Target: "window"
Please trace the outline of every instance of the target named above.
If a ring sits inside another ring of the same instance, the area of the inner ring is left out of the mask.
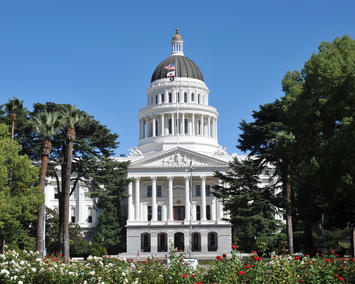
[[[201,122],[202,121],[198,120],[198,135],[201,135]]]
[[[179,251],[184,251],[184,234],[180,232],[179,233],[175,233],[174,236],[174,247]]]
[[[161,102],[164,103],[165,99],[165,98],[164,94],[161,94]]]
[[[206,196],[210,196],[210,185],[206,185]]]
[[[175,122],[176,120],[175,130],[176,128],[176,133],[180,133],[180,119],[176,119]]]
[[[158,120],[156,120],[155,123],[155,136],[158,136],[159,134],[158,124]]]
[[[195,231],[192,235],[192,251],[201,251],[201,237],[200,233],[196,232]]]
[[[187,93],[185,91],[184,96],[184,103],[187,103]]]
[[[151,251],[150,244],[150,234],[148,233],[143,233],[141,236],[141,250],[144,252],[149,252]]]
[[[197,205],[196,208],[196,220],[201,220],[201,209],[200,205]]]
[[[210,205],[207,205],[206,208],[206,216],[207,220],[211,220],[211,209]]]
[[[168,97],[169,95],[169,103],[172,103],[172,93],[169,93]]]
[[[73,207],[71,207],[71,222],[74,223],[75,223],[75,208]]]
[[[147,197],[152,197],[152,187],[150,184],[147,188]]]
[[[180,102],[180,96],[179,91],[176,95],[176,98],[177,102]]]
[[[198,94],[198,102],[196,103],[200,104],[200,94]]]
[[[158,252],[167,252],[167,234],[165,233],[159,233],[158,236]]]
[[[157,208],[157,217],[158,221],[162,221],[162,206],[159,205]]]
[[[148,212],[147,217],[148,221],[151,221],[152,217],[152,207],[150,206],[148,206],[147,210],[148,208],[147,212],[148,210],[147,214]]]
[[[93,219],[92,216],[92,209],[90,206],[88,209],[88,223],[92,223]]]
[[[194,99],[194,93],[192,93],[191,96],[191,100],[193,103]]]
[[[158,185],[157,188],[156,197],[162,197],[162,189],[161,185]]]
[[[211,233],[208,233],[208,251],[217,251],[218,245],[218,238],[217,233],[213,232],[209,232]]]
[[[158,96],[157,94],[155,98],[156,102],[154,103],[158,104]]]
[[[184,220],[185,218],[185,207],[183,206],[174,206],[174,220]]]
[[[201,185],[196,185],[196,197],[200,197],[201,195]]]
[[[184,122],[184,133],[187,134],[188,132],[188,119],[185,119]]]

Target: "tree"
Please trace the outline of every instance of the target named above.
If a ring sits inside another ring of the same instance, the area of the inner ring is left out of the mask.
[[[124,225],[126,221],[121,205],[122,199],[126,197],[125,188],[129,181],[126,177],[127,173],[128,162],[118,162],[113,159],[104,158],[98,161],[95,173],[92,176],[92,181],[91,188],[97,189],[92,193],[92,197],[98,198],[97,207],[100,211],[98,218],[97,233],[96,238],[97,242],[106,247],[109,254],[117,254],[121,251],[122,243],[125,234]],[[99,189],[103,186],[104,190]]]
[[[226,209],[230,211],[231,219],[233,226],[234,233],[237,237],[240,243],[238,246],[245,251],[249,251],[257,249],[256,245],[256,241],[261,240],[266,240],[271,249],[276,240],[276,233],[280,223],[275,219],[275,215],[278,211],[278,207],[279,203],[277,191],[277,186],[271,182],[269,186],[260,186],[261,182],[259,177],[264,168],[259,165],[252,159],[241,160],[235,158],[229,165],[229,170],[224,174],[218,171],[215,175],[225,185],[219,185],[215,187],[216,191],[215,194],[218,198],[222,198]]]
[[[45,113],[40,113],[34,117],[34,126],[37,134],[41,137],[43,141],[42,152],[42,159],[40,175],[40,184],[41,190],[43,195],[45,195],[45,180],[47,171],[48,161],[51,152],[52,146],[51,140],[53,136],[55,136],[59,130],[58,116],[59,114],[55,112],[51,113],[43,112]],[[44,250],[44,237],[43,235],[44,231],[45,205],[41,204],[38,215],[37,238],[37,245],[36,249],[42,255],[42,259],[45,255]]]
[[[16,98],[11,99],[13,100],[9,100],[9,103],[4,107],[6,107],[6,111],[11,115],[11,138],[14,139],[15,122],[17,117],[17,112],[23,108],[23,102]]]
[[[76,134],[75,131],[75,125],[79,122],[80,118],[76,107],[72,106],[70,109],[63,113],[62,120],[63,125],[67,130],[66,137],[68,142],[67,143],[66,156],[67,154],[66,165],[66,176],[64,192],[64,213],[63,218],[64,216],[63,225],[63,244],[64,260],[67,261],[70,257],[69,229],[69,200],[71,188],[70,187],[71,183],[72,163],[73,146]]]
[[[32,164],[26,155],[19,155],[20,147],[18,143],[10,138],[10,134],[6,125],[0,123],[0,238],[6,241],[9,248],[35,249],[35,239],[31,235],[31,228],[35,228],[35,223],[39,206],[44,200],[39,187],[34,185],[38,180],[38,170]],[[4,244],[1,241],[0,245]]]

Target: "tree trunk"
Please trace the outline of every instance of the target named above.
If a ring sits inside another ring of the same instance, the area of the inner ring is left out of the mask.
[[[14,139],[14,131],[16,118],[16,114],[14,111],[11,115],[11,120],[12,124],[11,131],[11,138]]]
[[[67,165],[66,159],[66,155],[63,156],[65,156],[63,164],[61,167],[61,192],[59,196],[59,235],[58,235],[60,246],[60,253],[64,255],[64,202],[65,197],[64,193],[65,189],[66,173],[66,163]],[[67,150],[65,150],[65,153],[67,153]]]
[[[40,185],[43,196],[45,196],[45,181],[48,163],[48,158],[50,154],[52,147],[50,139],[46,139],[43,144],[42,153],[42,162],[40,176]],[[38,213],[37,239],[37,243],[36,247],[37,251],[41,254],[42,258],[44,258],[44,238],[45,236],[43,235],[44,231],[44,221],[45,215],[44,217],[45,207],[45,201],[44,204],[42,204]]]
[[[64,260],[67,261],[70,259],[69,233],[69,205],[70,189],[71,175],[72,157],[73,143],[75,139],[75,129],[76,128],[72,127],[68,129],[67,134],[68,143],[67,154],[67,160],[66,175],[64,195],[64,217],[63,224],[64,228],[63,233],[64,238],[63,242],[64,246]]]
[[[288,174],[287,179],[286,191],[287,195],[286,199],[287,199],[286,209],[287,223],[287,228],[288,242],[288,246],[289,254],[294,254],[293,234],[292,214],[291,194],[292,192],[290,182],[290,174]]]

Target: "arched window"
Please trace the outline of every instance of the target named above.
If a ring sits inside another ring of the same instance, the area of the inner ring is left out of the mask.
[[[197,205],[196,208],[196,220],[201,220],[201,209],[200,205]]]
[[[194,99],[194,93],[192,93],[191,96],[191,100],[193,103]]]
[[[216,232],[211,232],[209,233],[208,234],[208,251],[217,251],[218,247],[218,236]]]
[[[187,92],[185,92],[184,95],[184,103],[187,103]]]
[[[185,119],[184,122],[184,130],[185,132],[183,133],[187,134],[188,132],[188,119]]]
[[[184,234],[180,232],[179,233],[175,233],[174,236],[174,246],[177,250],[182,251],[184,251]]]
[[[148,206],[147,211],[148,211],[147,214],[148,212],[147,217],[148,221],[151,221],[152,217],[152,207],[150,206]]]
[[[89,207],[88,210],[88,223],[92,223],[93,219],[92,214],[93,214],[92,209],[92,207]]]
[[[167,234],[165,233],[159,233],[158,236],[158,252],[167,252]]]
[[[149,233],[144,233],[142,234],[141,235],[141,251],[145,252],[149,252],[151,251],[151,247],[150,242],[151,244],[150,235]]]
[[[211,209],[210,205],[207,205],[206,208],[206,216],[207,220],[211,220]]]
[[[157,208],[157,217],[158,221],[162,221],[162,206],[159,205]]]
[[[196,232],[195,231],[192,235],[192,251],[201,251],[201,237],[200,233]]]

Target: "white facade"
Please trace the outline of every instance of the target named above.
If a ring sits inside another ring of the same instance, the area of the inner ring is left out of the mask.
[[[216,253],[230,253],[231,247],[231,224],[223,219],[227,216],[221,201],[212,195],[213,187],[219,182],[214,176],[214,171],[226,171],[231,158],[218,143],[217,126],[218,111],[208,104],[209,91],[204,81],[189,75],[185,76],[177,59],[184,60],[181,35],[175,34],[172,41],[172,55],[160,64],[167,60],[175,64],[176,77],[173,81],[161,75],[159,79],[153,80],[147,91],[147,105],[138,112],[139,128],[139,143],[137,147],[131,150],[128,177],[133,180],[128,187],[128,195],[127,246],[126,256],[134,258],[138,255],[162,255],[166,253],[171,245],[195,257],[204,258],[215,257]],[[186,67],[187,72],[192,68],[199,68],[192,65]]]

